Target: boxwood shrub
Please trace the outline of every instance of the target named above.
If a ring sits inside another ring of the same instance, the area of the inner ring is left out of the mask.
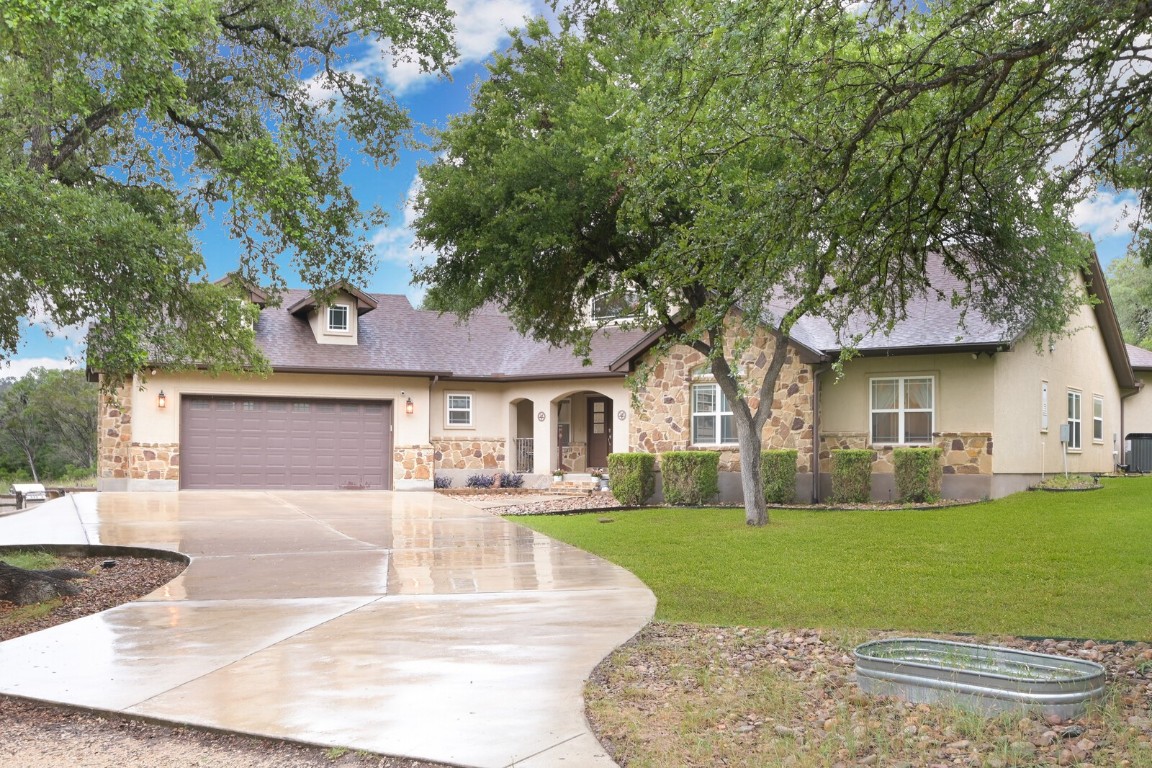
[[[612,453],[608,458],[609,481],[612,494],[621,504],[628,506],[639,506],[647,502],[655,490],[655,477],[654,473],[655,455],[648,453]]]
[[[941,494],[941,479],[942,471],[940,460],[943,451],[939,448],[919,447],[917,448],[894,448],[893,453],[896,489],[901,502],[926,503],[937,501]]]
[[[866,449],[832,450],[832,502],[837,504],[846,503],[866,503],[870,501],[871,493],[871,474],[874,452]]]
[[[660,459],[664,498],[665,503],[674,506],[679,505],[698,506],[714,500],[718,494],[718,481],[719,453],[712,451],[677,451],[661,454]]]
[[[795,487],[798,451],[794,449],[783,449],[781,450],[766,450],[761,453],[761,479],[765,501],[774,504],[789,504],[795,501]]]

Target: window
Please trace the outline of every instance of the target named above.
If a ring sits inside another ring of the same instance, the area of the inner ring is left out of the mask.
[[[895,377],[893,378],[875,379],[871,380],[871,443],[876,444],[931,444],[934,427],[934,377]]]
[[[1081,448],[1081,393],[1073,390],[1068,391],[1067,407],[1069,435],[1067,445],[1068,449],[1073,449],[1077,450]]]
[[[631,291],[627,291],[622,294],[611,292],[602,293],[593,298],[591,306],[592,320],[599,322],[606,322],[630,319],[637,314],[639,299],[636,293]]]
[[[447,426],[462,427],[472,425],[472,394],[447,394]]]
[[[1098,442],[1103,442],[1103,397],[1098,395],[1093,395],[1093,441]]]
[[[730,403],[716,383],[692,385],[692,443],[700,445],[736,443],[737,439]]]
[[[328,307],[328,331],[339,332],[347,332],[349,329],[349,305],[337,304]]]

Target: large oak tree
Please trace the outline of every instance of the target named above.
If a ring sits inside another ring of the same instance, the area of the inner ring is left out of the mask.
[[[90,364],[119,381],[148,362],[174,368],[200,364],[214,370],[262,367],[250,327],[252,309],[235,300],[243,281],[222,287],[203,282],[204,261],[192,233],[205,215],[218,212],[245,252],[236,272],[248,280],[281,284],[275,260],[286,252],[305,281],[319,288],[341,277],[358,280],[370,270],[374,257],[363,235],[366,218],[341,177],[350,145],[381,166],[392,162],[409,119],[378,77],[357,74],[348,57],[378,43],[383,52],[416,59],[428,70],[444,71],[453,56],[451,15],[440,0],[11,0],[0,11],[0,355],[11,355],[18,346],[21,317],[35,317],[61,327],[93,322],[100,330],[89,343]]]
[[[495,300],[522,330],[555,343],[587,343],[586,301],[604,290],[635,291],[646,311],[638,322],[665,331],[665,345],[689,344],[707,357],[717,383],[732,404],[742,458],[742,485],[749,524],[767,523],[757,457],[789,333],[806,314],[829,318],[850,351],[849,317],[879,329],[898,321],[910,300],[931,290],[1010,328],[1040,335],[1059,332],[1080,296],[1068,276],[1087,259],[1090,246],[1069,224],[1070,209],[1089,181],[1131,179],[1140,172],[1146,119],[1130,98],[1148,89],[1145,75],[1129,72],[1117,86],[1116,63],[1143,57],[1140,33],[1148,28],[1148,2],[1000,4],[965,0],[907,7],[810,0],[641,0],[585,9],[578,25],[528,25],[478,88],[472,113],[455,119],[439,136],[439,161],[423,169],[417,232],[438,254],[419,273],[434,305],[464,313]],[[742,341],[731,336],[733,312],[752,318],[776,332],[772,363],[755,381],[735,370]],[[949,288],[931,284],[926,263],[938,257],[950,275]]]

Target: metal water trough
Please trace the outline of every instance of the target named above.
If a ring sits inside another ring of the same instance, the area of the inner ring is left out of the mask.
[[[1068,719],[1082,715],[1090,701],[1104,695],[1105,671],[1100,664],[1059,656],[1014,650],[1006,648],[919,638],[899,638],[864,643],[855,649],[857,682],[865,693],[894,696],[916,703],[944,703],[989,714],[1005,712],[1035,711]]]

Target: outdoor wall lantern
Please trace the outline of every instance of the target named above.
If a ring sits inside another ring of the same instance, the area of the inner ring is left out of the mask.
[[[157,407],[160,409],[164,409],[166,406],[166,396],[162,389],[157,396]]]
[[[410,415],[414,413],[414,404],[411,398],[408,396],[405,406],[405,410],[406,414]]]

